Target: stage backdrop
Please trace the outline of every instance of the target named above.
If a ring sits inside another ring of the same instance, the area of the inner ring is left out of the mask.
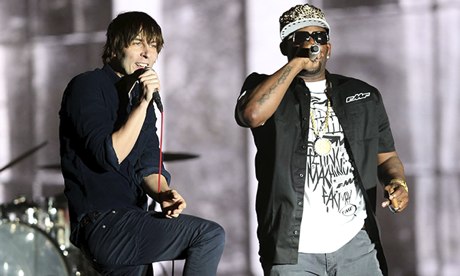
[[[185,153],[197,156],[193,158],[166,161],[166,167],[173,175],[172,186],[180,191],[188,201],[186,212],[217,221],[226,229],[227,240],[218,275],[239,276],[262,275],[258,261],[254,204],[256,185],[253,172],[254,152],[249,130],[239,128],[233,120],[234,105],[245,76],[254,71],[271,74],[286,61],[279,51],[279,15],[291,6],[305,1],[251,0],[112,0],[93,1],[89,0],[0,0],[0,149],[0,204],[10,205],[19,195],[43,209],[53,199],[62,200],[63,181],[59,169],[58,112],[62,93],[69,80],[78,73],[101,66],[100,57],[107,25],[121,11],[140,10],[150,13],[162,27],[166,43],[155,69],[160,75],[165,113],[165,152],[170,153]],[[391,122],[397,148],[405,165],[411,196],[411,205],[404,214],[394,215],[386,210],[378,210],[384,244],[390,266],[390,275],[401,276],[454,276],[460,269],[460,239],[455,230],[460,229],[459,198],[459,145],[457,141],[460,130],[457,120],[460,107],[458,75],[460,64],[460,41],[456,31],[460,26],[460,4],[458,0],[358,0],[348,1],[319,0],[310,2],[323,8],[331,25],[332,53],[328,66],[329,71],[363,79],[377,87],[382,93]],[[156,264],[156,275],[170,275],[171,262]],[[181,270],[181,261],[175,265],[178,274]]]

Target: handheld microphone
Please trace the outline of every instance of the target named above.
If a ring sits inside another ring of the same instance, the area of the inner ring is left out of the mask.
[[[314,44],[316,45],[312,45],[309,49],[309,54],[308,56],[311,61],[314,61],[319,55],[321,51],[321,49],[318,44]]]
[[[155,90],[152,95],[152,97],[157,107],[160,112],[163,112],[163,107],[158,89],[155,89]],[[132,75],[136,80],[137,84],[139,82],[138,77],[146,71],[150,69],[149,67],[144,67],[146,68],[136,70]]]
[[[315,44],[308,48],[297,47],[295,54],[295,56],[299,57],[303,57],[308,58],[312,61],[314,61],[319,55],[321,51],[321,47],[317,44]]]
[[[156,90],[154,91],[152,96],[155,103],[158,109],[162,114],[163,111],[163,106],[162,104],[160,95],[158,89],[154,89]]]

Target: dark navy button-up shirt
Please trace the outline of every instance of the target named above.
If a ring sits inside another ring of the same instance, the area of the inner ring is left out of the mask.
[[[80,74],[72,79],[65,90],[59,115],[60,119],[59,133],[60,141],[61,168],[65,183],[65,194],[68,200],[72,231],[71,241],[75,243],[75,234],[78,223],[84,215],[95,211],[104,212],[112,209],[125,208],[146,208],[147,197],[142,187],[142,177],[159,172],[159,141],[156,131],[156,118],[153,105],[149,106],[143,127],[135,145],[129,155],[119,164],[117,157],[113,148],[111,135],[125,123],[132,108],[128,95],[128,91],[118,91],[116,86],[120,79],[108,64],[102,68]],[[162,163],[162,173],[169,183],[170,175],[164,168]]]

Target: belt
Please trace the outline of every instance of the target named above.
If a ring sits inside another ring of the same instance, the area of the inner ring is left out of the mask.
[[[82,228],[86,226],[91,223],[92,223],[98,219],[101,214],[100,212],[96,211],[95,212],[91,212],[87,214],[81,219],[79,223],[81,229]]]

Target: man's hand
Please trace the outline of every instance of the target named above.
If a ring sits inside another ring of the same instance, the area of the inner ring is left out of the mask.
[[[389,184],[385,186],[386,196],[388,200],[387,200],[382,203],[382,207],[389,207],[393,212],[397,213],[401,212],[408,206],[409,200],[409,195],[407,185],[405,181],[401,179],[393,179]]]
[[[140,75],[139,80],[142,88],[143,94],[143,98],[146,102],[150,102],[152,100],[152,96],[155,91],[160,91],[160,83],[159,78],[157,74],[152,68],[146,67],[144,73]]]
[[[169,190],[167,191],[161,192],[158,196],[159,203],[161,207],[163,212],[167,218],[175,218],[179,216],[186,207],[186,203],[182,196],[175,190]]]

